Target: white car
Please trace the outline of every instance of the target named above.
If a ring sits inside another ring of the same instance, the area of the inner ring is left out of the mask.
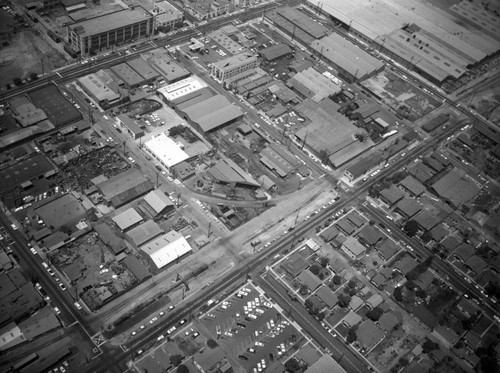
[[[67,289],[65,285],[61,282],[60,281],[59,286],[61,289],[61,290],[65,291]]]
[[[82,309],[82,306],[77,302],[74,303],[74,304],[77,309],[80,310]]]
[[[30,252],[31,250],[32,254],[37,255],[37,252],[35,248],[31,247],[30,248]]]
[[[13,223],[12,222],[11,226],[14,231],[16,231],[18,229],[16,225]]]
[[[157,339],[157,341],[160,341],[166,337],[164,335],[160,335]]]
[[[61,313],[60,309],[56,306],[54,307],[53,308],[56,314],[59,314],[57,315],[61,314]]]
[[[38,283],[35,283],[35,285],[36,289],[40,291],[41,289],[42,291],[42,285],[41,287],[40,283],[36,282]]]

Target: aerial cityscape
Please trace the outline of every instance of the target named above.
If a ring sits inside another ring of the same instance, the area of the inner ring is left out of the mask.
[[[500,1],[493,0],[0,0],[0,351],[0,372],[11,373],[398,373],[497,373],[500,365]]]

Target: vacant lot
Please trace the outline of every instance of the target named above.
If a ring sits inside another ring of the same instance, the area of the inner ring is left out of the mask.
[[[14,36],[9,46],[0,50],[0,86],[13,83],[13,79],[17,77],[22,78],[27,78],[32,71],[40,75],[43,71],[47,72],[65,65],[66,61],[64,57],[59,52],[55,50],[40,36],[31,30],[23,30]]]

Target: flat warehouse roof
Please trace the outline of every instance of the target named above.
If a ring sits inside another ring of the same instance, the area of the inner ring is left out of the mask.
[[[200,78],[196,76],[190,76],[190,77],[165,86],[157,90],[162,94],[168,101],[172,101],[179,98],[189,94],[190,93],[201,89],[207,87],[207,83]]]
[[[184,152],[178,144],[164,133],[162,133],[145,143],[145,146],[164,164],[169,168],[189,158],[188,154]]]
[[[110,68],[112,71],[114,73],[128,85],[130,86],[139,85],[144,82],[144,78],[140,75],[126,63],[120,63],[122,64],[115,65]]]
[[[88,90],[100,101],[104,100],[113,101],[119,98],[119,94],[115,92],[111,89],[108,86],[98,75],[94,74],[91,74],[78,78],[78,81]]]
[[[226,70],[230,69],[247,64],[252,62],[257,61],[257,57],[251,53],[247,52],[242,53],[238,54],[219,61],[214,62],[213,65],[215,67],[222,70]]]
[[[131,67],[146,80],[151,80],[156,78],[160,76],[161,75],[145,61],[141,58],[140,57],[133,60],[127,62],[127,64]]]
[[[152,19],[152,15],[140,6],[135,5],[133,9],[127,9],[107,14],[79,22],[78,22],[68,27],[82,36],[89,36],[107,32],[149,19]],[[77,29],[81,27],[83,31],[81,34]]]
[[[138,223],[143,220],[142,218],[137,211],[133,208],[129,208],[121,213],[112,218],[112,219],[118,226],[121,230],[125,230],[129,227]]]
[[[382,68],[384,64],[383,63],[341,36],[335,33],[326,37],[312,42],[311,47],[319,53],[341,68],[346,71],[354,77],[361,78],[369,74]]]

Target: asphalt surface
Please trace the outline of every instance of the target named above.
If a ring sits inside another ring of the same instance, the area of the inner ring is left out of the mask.
[[[302,222],[290,233],[263,252],[256,254],[243,267],[247,270],[237,270],[227,275],[195,299],[188,302],[158,325],[158,331],[136,342],[126,350],[101,345],[103,353],[100,357],[91,361],[87,370],[102,372],[126,371],[125,359],[129,359],[137,349],[150,344],[162,332],[162,328],[167,328],[177,323],[181,319],[190,316],[192,311],[203,305],[207,300],[217,296],[245,280],[245,274],[259,268],[272,256],[291,245],[300,235],[324,220],[334,211],[342,208],[356,200],[366,192],[368,188],[378,180],[386,176],[417,156],[426,152],[457,129],[459,125],[451,126],[440,134],[434,136],[429,142],[410,151],[403,157],[384,169],[374,178],[365,183],[360,187],[346,194],[343,198],[319,213],[306,222]],[[128,55],[111,54],[84,65],[71,66],[54,74],[14,90],[3,92],[0,96],[2,100],[54,83],[61,84],[80,76],[136,57],[141,53],[169,44],[174,45],[184,43],[197,34],[197,30],[190,29],[173,36],[147,42]],[[52,278],[41,266],[39,257],[32,254],[26,246],[24,238],[18,231],[12,231],[7,217],[2,212],[0,219],[16,242],[13,246],[21,261],[27,264],[42,286],[61,310],[68,323],[78,321],[83,327],[88,326],[82,314],[73,307],[73,300],[68,291],[62,292]],[[486,304],[492,302],[486,298],[473,286],[460,277],[449,265],[436,258],[432,265],[448,274],[450,281],[458,290],[469,292]],[[245,12],[218,19],[203,26],[205,33],[230,23],[235,19],[254,18],[269,9],[276,7],[276,3],[252,9]],[[298,307],[297,321],[313,335],[318,333],[318,338],[333,349],[340,349],[337,339],[329,340],[317,322],[307,319],[305,315],[300,315],[302,306],[293,305]],[[408,243],[423,255],[429,255],[428,250],[410,241],[393,223],[382,217],[378,211],[373,211],[368,207],[372,215],[389,227],[397,238]],[[452,105],[456,106],[456,102],[451,101],[431,86],[426,85],[411,77],[415,84],[424,86],[435,95]],[[467,118],[487,122],[466,108],[458,106],[458,110],[462,112]],[[357,368],[359,363],[354,357],[346,359],[350,368]],[[279,302],[285,302],[279,289],[274,291]],[[487,304],[486,308],[491,315],[496,311]],[[405,72],[397,66],[393,65],[398,71]],[[269,283],[265,285],[271,291]]]
[[[290,317],[294,320],[322,347],[328,350],[332,357],[341,364],[344,369],[348,372],[357,373],[369,372],[371,371],[356,353],[355,353],[340,339],[332,336],[329,332],[322,327],[319,322],[312,317],[301,303],[294,301],[288,296],[285,288],[269,274],[264,278],[259,278],[254,281],[269,295],[278,303],[278,305],[289,312]]]

